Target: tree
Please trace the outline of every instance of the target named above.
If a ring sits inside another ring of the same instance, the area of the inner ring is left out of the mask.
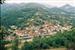
[[[1,0],[0,2],[2,5],[5,1],[6,0]]]
[[[46,42],[45,43],[46,39],[43,39],[46,37],[42,38],[43,37],[35,37],[33,40],[32,44],[33,44],[35,49],[48,49],[49,47],[49,46]]]
[[[25,42],[23,48],[22,46],[22,50],[34,50],[33,45],[31,43],[27,42]]]
[[[5,48],[5,44],[4,37],[8,35],[6,28],[3,26],[1,26],[0,29],[0,49],[5,50],[7,50]]]
[[[12,50],[18,50],[19,40],[17,35],[15,35],[15,38],[12,42],[13,46],[12,44]]]

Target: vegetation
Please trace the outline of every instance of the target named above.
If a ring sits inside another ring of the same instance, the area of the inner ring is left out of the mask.
[[[0,3],[1,4],[2,4],[6,1],[5,0],[1,0]]]
[[[0,29],[0,49],[5,50],[6,50],[5,45],[5,44],[8,42],[4,41],[4,36],[5,38],[8,34],[5,27],[3,26],[1,26]]]
[[[15,40],[12,41],[12,50],[18,50],[19,48],[18,49],[19,44],[19,40],[17,36],[16,35]]]
[[[66,31],[62,33],[61,32],[56,34],[56,35],[48,37],[38,37],[34,38],[32,42],[26,42],[24,46],[25,49],[22,50],[24,50],[28,49],[26,50],[30,49],[30,48],[35,50],[36,49],[42,49],[55,48],[64,47],[68,48],[68,50],[72,49],[73,50],[75,49],[75,28],[74,30],[68,31]],[[26,46],[26,44],[27,44],[27,45]]]
[[[71,49],[73,50],[75,49],[75,28],[72,28],[71,31],[65,31],[63,33],[62,32],[59,32],[57,34],[54,35],[51,35],[51,36],[39,36],[39,37],[36,37],[33,39],[33,41],[29,42],[26,41],[23,46],[21,47],[21,50],[36,50],[38,49],[41,50],[41,49],[60,48],[60,47],[64,47],[67,48],[67,50],[70,50]],[[19,40],[17,36],[15,38],[17,38],[14,41],[11,41],[11,42],[2,41],[2,43],[0,43],[0,44],[2,44],[3,46],[0,46],[1,48],[3,48],[4,50],[6,50],[5,44],[12,43],[12,46],[11,47],[12,47],[12,50],[18,50],[19,48],[18,47],[20,45]],[[5,43],[6,42],[6,43]],[[4,44],[4,45],[3,44]],[[4,48],[3,47],[4,47]],[[4,48],[5,48],[5,49]],[[7,49],[8,49],[8,48]]]
[[[27,27],[27,26],[32,24],[27,24],[31,22],[32,19],[33,26],[34,24],[36,26],[37,24],[37,26],[42,25],[44,21],[49,21],[47,22],[55,23],[63,25],[66,23],[66,24],[70,24],[74,26],[75,26],[75,16],[74,18],[75,14],[75,11],[74,13],[75,8],[70,5],[67,7],[72,8],[68,10],[68,11],[64,9],[68,6],[65,5],[61,7],[59,8],[52,7],[54,8],[49,8],[44,5],[43,5],[36,3],[21,4],[8,4],[4,3],[3,5],[2,3],[1,9],[2,7],[1,12],[1,22],[3,26],[9,27],[13,25],[23,28],[21,27]],[[63,7],[63,9],[61,8]],[[10,7],[12,8],[9,8]],[[71,11],[72,10],[74,11]]]

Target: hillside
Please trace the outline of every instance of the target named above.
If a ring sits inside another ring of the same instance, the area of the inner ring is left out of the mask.
[[[13,25],[20,27],[23,27],[28,26],[34,24],[32,25],[38,26],[42,25],[44,22],[45,21],[51,22],[51,23],[64,25],[66,22],[66,24],[70,24],[74,26],[75,26],[75,12],[73,11],[74,9],[75,7],[73,7],[70,5],[65,5],[61,7],[54,7],[50,8],[44,5],[37,3],[28,3],[14,4],[7,4],[5,3],[1,5],[1,21],[2,25],[7,26],[5,27],[9,27]],[[67,10],[66,7],[69,7]],[[70,11],[71,9],[72,11]]]

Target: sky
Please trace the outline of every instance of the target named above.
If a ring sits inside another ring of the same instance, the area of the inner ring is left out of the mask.
[[[75,0],[6,0],[5,3],[32,3],[30,2],[35,3],[37,3],[46,4],[54,6],[61,6],[67,4],[71,4],[69,5],[75,6]]]

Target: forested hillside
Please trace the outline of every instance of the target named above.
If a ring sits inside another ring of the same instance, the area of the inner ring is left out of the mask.
[[[28,3],[14,4],[7,4],[5,3],[1,5],[1,22],[3,26],[9,27],[13,25],[20,27],[23,27],[28,26],[34,24],[32,25],[38,26],[42,25],[44,21],[47,21],[55,24],[59,24],[64,25],[66,22],[66,24],[70,24],[74,26],[75,26],[75,10],[74,12],[75,8],[75,7],[74,7],[70,5],[65,5],[61,7],[48,7],[44,5],[36,3]]]

